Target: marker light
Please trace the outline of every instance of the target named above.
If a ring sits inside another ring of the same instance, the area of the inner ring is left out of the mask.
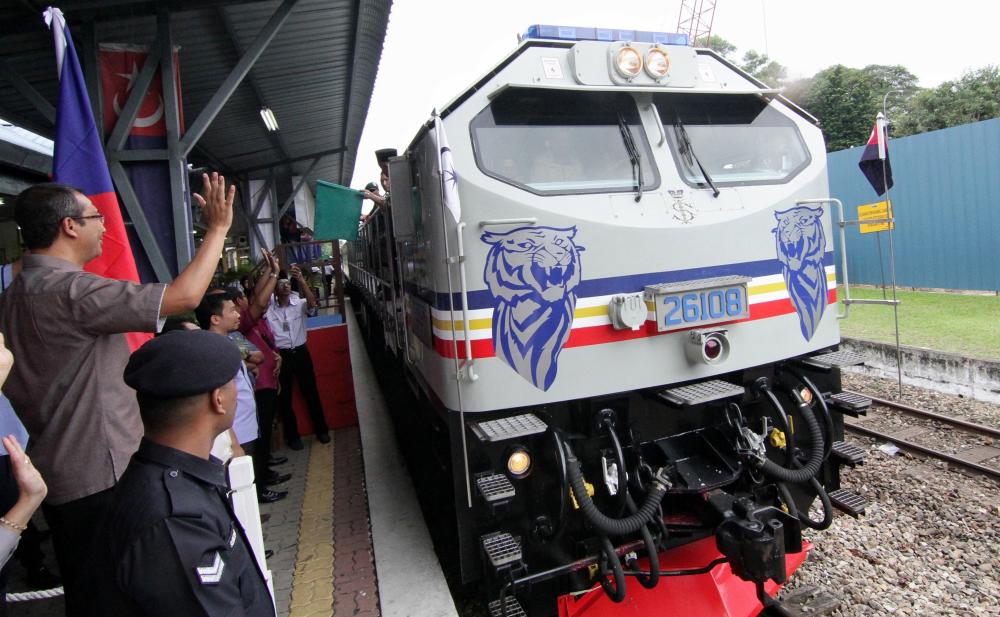
[[[513,477],[521,477],[527,474],[531,467],[531,458],[527,451],[522,449],[516,449],[509,456],[507,464],[508,470]]]
[[[643,65],[642,56],[638,50],[630,45],[626,44],[615,54],[614,61],[615,68],[619,74],[627,79],[631,79],[637,77],[642,70]]]
[[[583,41],[583,40],[608,42],[619,41],[629,41],[641,43],[649,43],[669,45],[689,45],[689,39],[688,34],[617,29],[535,24],[529,26],[521,39]]]
[[[670,67],[670,61],[666,51],[658,47],[653,47],[648,52],[645,59],[645,69],[648,75],[654,79],[663,79],[669,71]]]
[[[811,404],[813,400],[813,395],[812,391],[808,388],[803,387],[799,393],[804,402],[808,404]]]

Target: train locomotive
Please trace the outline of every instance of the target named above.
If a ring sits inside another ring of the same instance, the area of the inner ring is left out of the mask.
[[[824,142],[815,118],[710,50],[693,48],[682,34],[532,25],[513,52],[424,124],[405,151],[387,162],[392,204],[371,214],[347,249],[349,288],[362,323],[443,429],[440,449],[452,482],[461,579],[484,591],[491,615],[751,615],[786,611],[773,596],[809,552],[802,528],[828,528],[836,507],[858,516],[864,503],[840,483],[841,467],[860,463],[864,453],[843,441],[843,414],[862,414],[871,401],[841,390],[840,370],[862,359],[840,349],[833,247],[836,201],[829,198]]]

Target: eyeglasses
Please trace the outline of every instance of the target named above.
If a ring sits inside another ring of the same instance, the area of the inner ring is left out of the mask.
[[[105,216],[101,214],[95,214],[97,215],[76,216],[68,217],[76,220],[81,221],[85,220],[94,219],[99,220],[99,222],[103,224],[105,219]]]

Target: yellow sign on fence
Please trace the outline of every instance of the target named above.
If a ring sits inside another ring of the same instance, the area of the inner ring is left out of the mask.
[[[894,230],[894,223],[885,222],[885,220],[891,218],[891,206],[888,200],[870,204],[858,206],[858,219],[860,222],[860,234],[885,231],[890,230],[890,224]],[[884,221],[870,224],[864,223],[864,221]]]

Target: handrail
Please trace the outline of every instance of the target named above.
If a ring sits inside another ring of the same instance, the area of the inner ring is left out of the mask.
[[[797,200],[795,205],[822,204],[833,204],[837,207],[839,216],[838,224],[841,246],[842,268],[842,272],[844,284],[844,314],[837,313],[837,319],[846,319],[849,314],[851,301],[850,294],[849,280],[847,268],[847,249],[845,228],[848,223],[846,220],[843,203],[837,198],[825,198]]]
[[[474,359],[472,353],[472,347],[470,335],[470,322],[468,314],[468,290],[465,266],[465,261],[463,231],[467,224],[463,221],[457,224],[456,229],[458,244],[458,262],[460,274],[460,290],[462,305],[462,313],[466,360],[465,365],[469,380],[473,382],[479,378],[473,370]]]
[[[479,222],[479,227],[481,228],[489,226],[517,224],[534,224],[538,221],[536,217],[522,217],[524,218],[492,219],[484,220]]]

